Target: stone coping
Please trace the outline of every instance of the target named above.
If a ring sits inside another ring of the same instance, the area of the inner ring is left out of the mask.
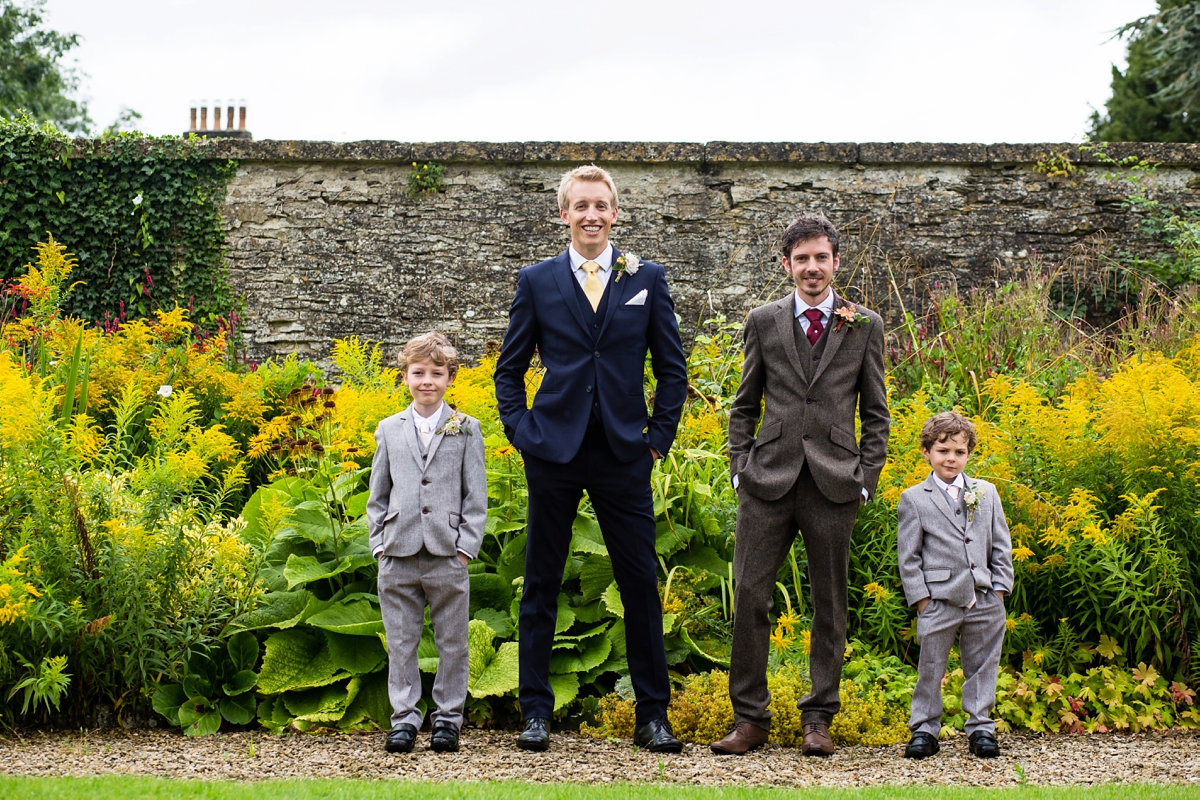
[[[869,165],[931,164],[986,165],[1031,164],[1055,154],[1065,155],[1076,165],[1102,165],[1106,160],[1071,143],[980,144],[976,143],[880,143],[730,142],[435,142],[413,143],[383,140],[336,142],[293,140],[264,140],[210,139],[197,142],[210,158],[254,162],[278,161],[407,163],[412,161],[534,163],[538,162],[599,163],[836,163]],[[1200,165],[1200,144],[1112,143],[1105,152],[1114,160],[1133,156],[1166,165]],[[77,139],[70,155],[82,158],[103,154],[103,140]]]

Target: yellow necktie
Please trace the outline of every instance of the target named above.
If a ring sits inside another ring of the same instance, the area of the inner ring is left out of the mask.
[[[586,261],[580,266],[587,274],[583,287],[584,292],[595,312],[597,310],[604,292],[604,287],[597,276],[597,272],[599,268],[599,264],[593,261]]]

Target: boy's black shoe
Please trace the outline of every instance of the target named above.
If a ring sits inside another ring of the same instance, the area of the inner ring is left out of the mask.
[[[417,734],[417,729],[412,725],[403,723],[398,725],[389,732],[386,738],[385,751],[392,753],[408,753],[412,751]]]
[[[997,741],[993,733],[985,730],[977,730],[970,735],[969,740],[969,749],[972,754],[981,758],[993,758],[1000,756],[1000,749]]]
[[[431,748],[436,752],[457,752],[459,748],[459,728],[452,723],[444,720],[440,720],[433,723],[431,742]]]
[[[921,759],[935,755],[940,751],[940,745],[936,737],[926,732],[921,731],[913,734],[911,739],[906,748],[904,755],[905,758]]]
[[[636,729],[633,741],[635,745],[654,753],[680,753],[683,748],[682,742],[675,737],[669,722],[665,716],[649,722]]]
[[[550,720],[545,718],[531,718],[525,721],[525,726],[517,741],[518,747],[525,750],[534,751],[546,751],[549,747],[549,730]]]

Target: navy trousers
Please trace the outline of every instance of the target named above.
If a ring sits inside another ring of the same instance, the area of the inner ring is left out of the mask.
[[[588,492],[612,562],[625,613],[627,658],[636,700],[636,717],[638,725],[665,716],[671,694],[665,655],[655,547],[656,532],[650,478],[654,459],[649,451],[632,462],[620,462],[615,457],[599,424],[591,425],[575,458],[563,465],[524,455],[528,487],[528,516],[524,588],[519,617],[520,679],[519,697],[523,718],[551,718],[555,700],[548,678],[562,578],[572,536],[572,527],[584,489]]]

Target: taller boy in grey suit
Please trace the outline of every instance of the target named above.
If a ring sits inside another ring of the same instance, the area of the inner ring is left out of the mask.
[[[436,751],[456,751],[468,686],[469,584],[467,562],[478,556],[487,516],[487,486],[483,438],[477,419],[453,411],[442,399],[457,370],[457,354],[444,335],[436,332],[417,337],[407,344],[397,360],[415,402],[378,425],[367,509],[370,548],[379,561],[378,592],[388,645],[390,699],[394,714],[386,748],[391,752],[410,752],[424,716],[417,707],[422,691],[417,652],[424,625],[424,610],[427,601],[440,660],[431,695],[434,702],[432,748]]]
[[[962,707],[969,717],[964,727],[972,754],[992,758],[1000,754],[989,715],[995,701],[995,690],[1006,620],[1004,597],[1011,592],[1014,575],[1011,553],[1011,541],[1000,498],[992,484],[966,475],[963,471],[976,443],[976,430],[969,420],[955,412],[943,412],[927,420],[921,432],[922,453],[933,469],[928,479],[902,493],[898,513],[898,553],[900,574],[907,602],[918,607],[917,634],[921,649],[909,723],[913,736],[906,750],[906,757],[923,758],[937,753],[943,706],[941,685],[956,633],[960,634],[960,652],[965,681],[962,688]]]
[[[827,728],[840,708],[839,687],[846,635],[849,544],[859,504],[873,492],[885,458],[890,421],[884,381],[882,320],[875,313],[844,300],[833,291],[830,282],[839,264],[838,233],[824,217],[810,216],[795,220],[783,234],[783,265],[796,287],[786,297],[751,311],[744,326],[744,362],[741,383],[730,411],[729,444],[732,477],[739,497],[735,553],[735,612],[729,689],[736,720],[734,731],[711,746],[717,754],[741,754],[766,742],[771,718],[766,672],[776,576],[800,529],[807,555],[813,610],[810,665],[812,692],[799,701],[804,729],[803,753],[824,756],[834,752]],[[855,414],[861,420],[861,437],[855,438]]]

